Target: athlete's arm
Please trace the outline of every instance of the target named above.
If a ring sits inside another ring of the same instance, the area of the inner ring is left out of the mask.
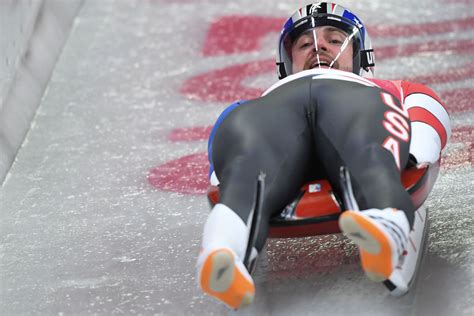
[[[429,163],[433,163],[439,160],[441,151],[443,150],[451,134],[451,127],[449,115],[445,107],[438,96],[430,89],[424,85],[402,81],[401,84],[403,98],[405,107],[408,111],[411,122],[412,135],[410,146],[410,154],[415,157],[418,164]]]

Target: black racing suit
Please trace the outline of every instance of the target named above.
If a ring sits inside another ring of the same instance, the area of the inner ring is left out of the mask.
[[[323,79],[315,80],[310,76],[293,80],[278,87],[265,96],[249,101],[233,110],[217,128],[212,143],[212,159],[217,177],[220,182],[220,202],[228,206],[247,223],[254,199],[257,176],[261,170],[266,174],[262,220],[256,247],[259,252],[267,239],[270,217],[280,213],[287,204],[291,202],[306,181],[319,177],[328,178],[336,193],[341,194],[339,179],[340,166],[345,166],[349,168],[355,197],[361,209],[394,207],[404,211],[411,226],[414,220],[414,205],[400,181],[400,171],[391,152],[381,146],[390,134],[383,125],[384,116],[389,107],[382,101],[380,88],[343,80]],[[401,170],[407,164],[409,155],[409,141],[400,143],[399,155]]]

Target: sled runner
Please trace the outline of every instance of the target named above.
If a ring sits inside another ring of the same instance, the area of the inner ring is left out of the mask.
[[[269,238],[282,238],[301,237],[339,233],[338,219],[342,212],[347,209],[358,210],[352,191],[348,170],[341,170],[341,185],[344,191],[344,196],[340,197],[336,195],[328,181],[324,179],[314,180],[305,184],[293,201],[284,208],[281,213],[270,219]],[[398,296],[407,292],[415,279],[418,266],[421,259],[428,227],[427,222],[427,211],[423,204],[432,188],[439,172],[439,162],[419,168],[415,166],[409,167],[402,172],[401,179],[405,188],[410,195],[416,208],[414,224],[409,236],[409,243],[399,264],[388,279],[383,282],[393,296]],[[251,272],[255,265],[255,261],[249,262],[250,252],[255,243],[256,229],[260,220],[259,211],[262,207],[265,178],[264,174],[259,174],[257,181],[257,188],[248,247],[244,262]],[[213,205],[219,202],[219,186],[210,186],[207,193],[209,202]]]

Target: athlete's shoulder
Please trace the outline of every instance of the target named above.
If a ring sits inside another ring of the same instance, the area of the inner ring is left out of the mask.
[[[418,83],[411,82],[402,80],[399,80],[404,96],[406,98],[413,95],[423,95],[434,100],[440,104],[444,107],[444,104],[441,99],[432,89],[425,85]]]
[[[369,80],[377,84],[381,88],[393,94],[398,97],[399,96],[401,100],[406,102],[406,99],[411,96],[415,96],[418,98],[422,98],[427,100],[432,99],[439,103],[444,109],[444,105],[440,97],[430,88],[425,85],[408,81],[402,80],[390,80],[370,78]]]
[[[400,81],[387,80],[383,79],[373,78],[368,78],[368,80],[374,83],[380,88],[388,92],[397,97],[400,101],[404,99],[403,96],[401,85]]]

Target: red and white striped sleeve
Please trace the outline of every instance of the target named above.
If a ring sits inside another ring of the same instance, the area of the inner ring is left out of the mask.
[[[437,95],[430,89],[424,85],[402,81],[399,84],[402,91],[403,102],[405,107],[408,111],[411,122],[412,135],[410,146],[410,153],[416,158],[418,163],[422,163],[426,162],[433,163],[439,159],[441,151],[445,146],[451,134],[451,125],[449,115],[445,107]]]

